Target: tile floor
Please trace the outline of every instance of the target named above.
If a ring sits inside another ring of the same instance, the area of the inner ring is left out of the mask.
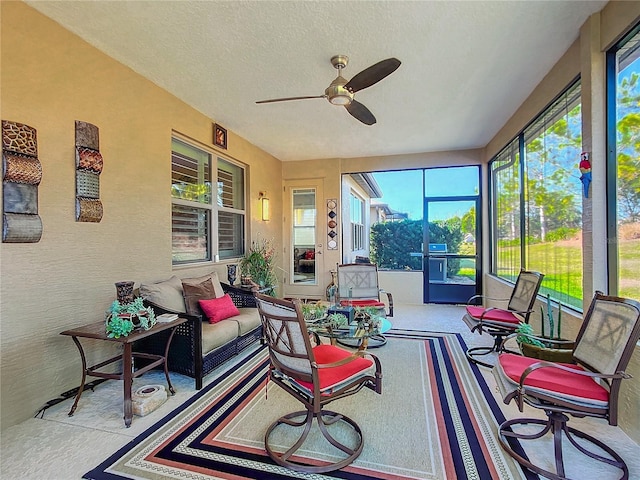
[[[47,410],[42,418],[32,418],[3,431],[0,440],[0,479],[68,480],[81,479],[82,475],[93,468],[195,393],[193,379],[172,373],[172,381],[177,390],[176,395],[171,397],[159,409],[144,417],[134,416],[132,427],[125,429],[122,417],[122,393],[116,382],[107,382],[83,394],[78,408],[73,418],[66,415],[73,400],[65,401]],[[433,331],[460,332],[468,346],[492,344],[491,336],[471,334],[461,320],[463,309],[457,306],[421,305],[396,305],[393,323],[395,328]],[[570,423],[574,426],[590,431],[616,449],[628,463],[631,479],[640,479],[640,447],[618,428],[609,426],[603,421],[591,419],[572,419]],[[618,471],[591,465],[581,457],[570,452],[566,455],[568,475],[572,478],[605,480],[619,478]],[[151,372],[136,380],[134,387],[151,384],[164,384],[164,376],[158,372]],[[528,454],[533,458],[548,458],[551,454],[551,445],[544,444]],[[514,405],[502,405],[507,418],[522,416]],[[489,385],[497,396],[494,379],[489,369],[482,369]],[[530,417],[532,412],[525,412]]]

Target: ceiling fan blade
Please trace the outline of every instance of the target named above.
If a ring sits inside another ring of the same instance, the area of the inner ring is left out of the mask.
[[[346,89],[353,93],[371,86],[378,82],[395,71],[402,63],[397,59],[392,57],[381,61],[367,68],[356,75],[345,85]]]
[[[352,100],[351,104],[345,105],[346,110],[355,118],[367,125],[372,125],[376,123],[376,119],[374,115],[370,111],[370,110],[361,103],[355,100]]]
[[[325,95],[320,95],[318,96],[304,96],[294,97],[282,98],[266,100],[258,101],[254,102],[257,104],[271,103],[278,102],[296,100],[310,99],[321,98],[325,98]]]

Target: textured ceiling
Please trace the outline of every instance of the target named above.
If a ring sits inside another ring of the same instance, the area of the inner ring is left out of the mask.
[[[30,5],[211,118],[283,161],[321,158],[370,156],[463,149],[484,147],[572,43],[579,37],[579,28],[591,14],[600,10],[607,1],[140,1],[26,1]],[[317,99],[258,105],[256,100],[307,95],[321,95],[337,74],[329,59],[335,54],[347,54],[351,60],[342,75],[347,79],[383,58],[396,57],[403,62],[397,71],[376,85],[356,93],[356,99],[368,107],[378,120],[372,127],[359,123],[342,108]]]

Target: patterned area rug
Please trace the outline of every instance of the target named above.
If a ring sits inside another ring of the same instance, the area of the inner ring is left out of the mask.
[[[300,410],[302,406],[274,384],[266,382],[268,362],[266,348],[255,348],[239,366],[221,373],[216,380],[83,477],[94,480],[133,479],[245,479],[338,478],[356,480],[375,479],[533,479],[538,477],[523,469],[502,451],[496,436],[497,427],[504,417],[476,366],[469,364],[464,355],[466,348],[460,335],[392,330],[388,335],[388,345],[371,351],[380,358],[383,368],[383,395],[378,395],[367,389],[331,404],[331,409],[353,418],[362,428],[365,444],[361,456],[350,466],[328,474],[301,474],[273,464],[264,449],[264,431],[281,414]],[[336,453],[313,432],[301,450],[301,460],[312,465],[330,461]]]

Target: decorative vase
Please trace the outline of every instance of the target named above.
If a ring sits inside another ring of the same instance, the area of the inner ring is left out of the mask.
[[[337,271],[333,270],[330,271],[331,275],[331,282],[327,285],[326,290],[326,300],[330,302],[331,305],[337,305],[337,287],[336,280]]]
[[[123,305],[133,302],[134,298],[133,289],[135,282],[131,281],[122,281],[115,283],[117,298],[118,302]]]
[[[228,281],[229,285],[233,285],[235,283],[237,276],[237,264],[229,264],[228,266],[227,264],[227,269]]]

